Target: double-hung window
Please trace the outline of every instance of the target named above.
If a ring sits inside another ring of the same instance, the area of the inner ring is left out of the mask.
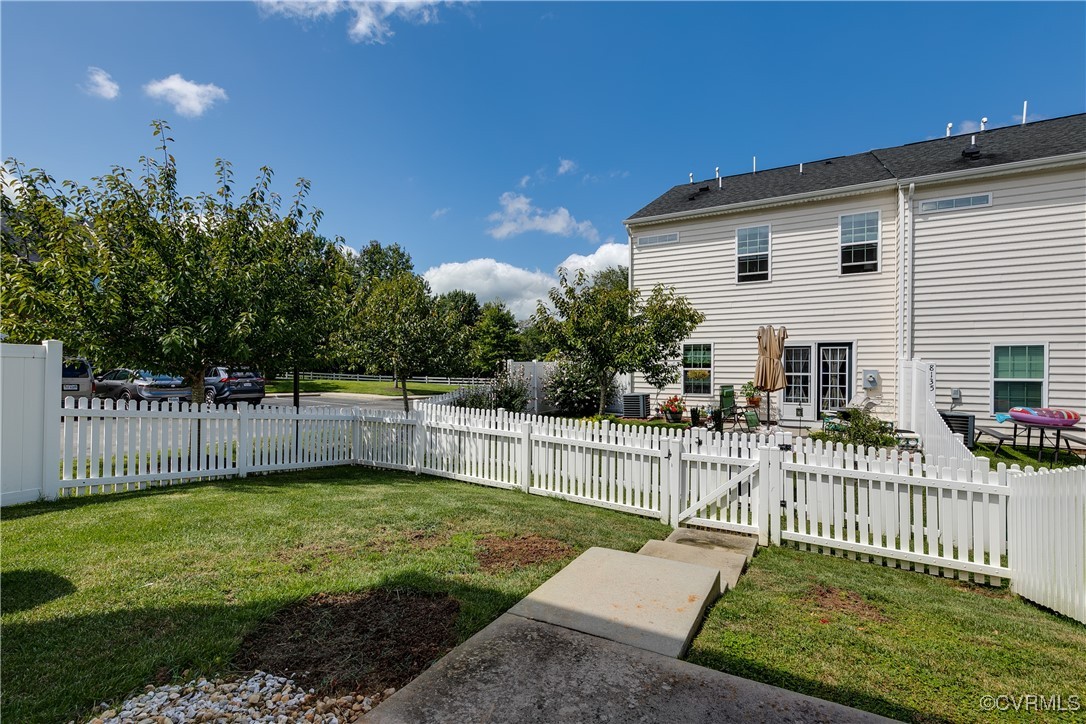
[[[768,225],[737,229],[737,282],[764,281],[769,280],[770,272],[770,229]]]
[[[1007,412],[1011,407],[1043,407],[1045,403],[1046,369],[1046,349],[1044,344],[1028,344],[1006,345],[993,345],[992,406],[993,413]]]
[[[880,212],[875,211],[840,216],[840,231],[841,255],[840,270],[842,274],[877,272],[879,268],[879,242]]]
[[[712,391],[711,378],[712,356],[712,344],[685,344],[683,348],[683,394],[690,394],[709,395]]]

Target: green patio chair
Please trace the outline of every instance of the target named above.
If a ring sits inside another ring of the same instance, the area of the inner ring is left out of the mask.
[[[720,386],[719,399],[719,409],[721,413],[722,422],[730,422],[733,430],[739,422],[738,409],[736,405],[734,384],[724,384]]]

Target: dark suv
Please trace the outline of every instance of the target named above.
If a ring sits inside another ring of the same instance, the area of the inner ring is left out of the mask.
[[[205,403],[210,404],[236,404],[240,402],[247,402],[253,405],[259,405],[265,396],[265,381],[259,373],[244,367],[213,366],[205,370]]]

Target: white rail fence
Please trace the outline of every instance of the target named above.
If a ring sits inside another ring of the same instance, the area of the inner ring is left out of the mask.
[[[127,490],[186,481],[328,465],[358,464],[423,473],[655,517],[674,526],[695,525],[758,535],[761,543],[789,544],[928,573],[997,584],[1007,577],[1022,595],[1080,620],[1086,619],[1086,467],[1058,471],[989,467],[987,460],[856,449],[807,440],[792,443],[791,436],[720,435],[701,430],[682,432],[417,403],[410,414],[375,415],[359,410],[266,407],[230,409],[197,405],[117,407],[108,401],[65,401],[54,483],[44,493],[45,498]]]
[[[395,377],[387,375],[369,375],[346,373],[316,372],[299,372],[299,379],[308,380],[368,381],[395,382]],[[472,386],[493,383],[493,378],[435,376],[409,377],[408,382],[435,384],[464,385]],[[284,377],[283,380],[290,380],[290,377]]]

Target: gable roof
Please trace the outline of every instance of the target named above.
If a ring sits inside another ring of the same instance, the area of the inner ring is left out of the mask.
[[[719,183],[716,178],[675,186],[628,218],[628,222],[664,215],[698,211],[807,193],[832,190],[884,181],[890,185],[898,180],[1044,158],[1086,151],[1086,113],[1077,115],[914,143],[856,154],[804,163],[802,175],[799,164],[726,177]],[[974,158],[965,158],[961,152],[970,146],[970,135],[975,135],[980,154]]]

